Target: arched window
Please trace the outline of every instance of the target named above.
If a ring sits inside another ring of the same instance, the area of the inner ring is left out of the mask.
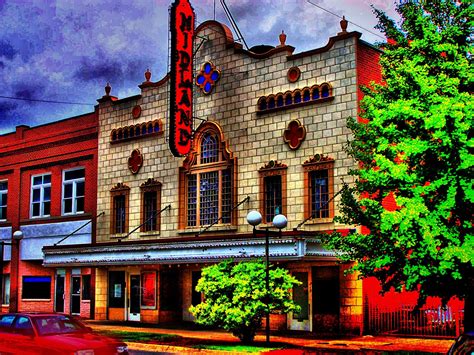
[[[220,128],[216,123],[206,122],[196,132],[191,153],[187,156],[180,171],[181,176],[180,183],[180,206],[185,212],[181,213],[180,228],[193,228],[205,226],[212,224],[233,224],[232,207],[234,200],[234,190],[235,186],[234,175],[235,160],[228,149]]]
[[[205,133],[202,139],[201,146],[201,150],[200,161],[202,164],[219,161],[218,160],[218,138],[210,133]]]

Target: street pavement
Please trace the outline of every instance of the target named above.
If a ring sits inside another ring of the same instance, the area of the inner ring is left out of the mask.
[[[371,354],[375,355],[388,353],[409,354],[446,354],[454,340],[444,339],[414,338],[387,336],[368,336],[327,338],[308,333],[292,332],[271,334],[271,347],[287,349],[269,351],[264,354],[278,355],[325,354]],[[181,337],[178,341],[157,343],[127,342],[131,355],[152,354],[190,354],[194,353],[205,354],[249,354],[245,352],[233,352],[217,350],[200,349],[191,347],[201,342],[207,344],[239,344],[239,340],[231,334],[220,330],[207,330],[199,329],[195,326],[183,325],[168,327],[139,323],[120,323],[89,320],[85,322],[93,329],[98,330],[157,333],[162,334],[174,334]],[[265,337],[264,333],[259,333],[255,340],[257,345],[264,345]]]

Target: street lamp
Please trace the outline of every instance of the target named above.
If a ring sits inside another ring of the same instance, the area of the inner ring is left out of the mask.
[[[19,230],[14,232],[12,238],[15,242],[16,243],[10,242],[6,242],[2,240],[0,242],[0,304],[3,304],[3,294],[4,290],[3,289],[4,282],[3,278],[4,258],[4,246],[7,245],[13,246],[15,244],[19,245],[20,240],[23,239],[23,232]],[[13,257],[10,257],[10,261],[11,259]]]
[[[269,293],[270,293],[269,286],[269,248],[270,226],[268,226],[264,228],[265,230],[265,244],[266,272],[265,276],[266,296],[266,303],[267,307],[266,312],[266,324],[265,328],[266,336],[266,342],[269,343],[270,341],[270,316]],[[256,227],[262,222],[262,216],[259,212],[254,210],[249,212],[247,216],[247,222],[253,226],[253,231],[254,237],[258,236]],[[279,235],[281,232],[281,230],[287,226],[287,217],[281,214],[278,214],[273,218],[272,225],[279,229]]]

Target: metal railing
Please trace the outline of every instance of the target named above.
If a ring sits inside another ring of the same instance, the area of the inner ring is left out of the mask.
[[[434,337],[453,338],[459,336],[463,331],[464,309],[459,309],[455,310],[450,307],[425,307],[415,310],[413,305],[401,306],[397,308],[391,307],[369,306],[366,307],[367,315],[365,329],[367,334],[384,334],[405,335]]]

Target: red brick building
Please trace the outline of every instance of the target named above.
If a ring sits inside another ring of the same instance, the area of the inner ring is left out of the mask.
[[[2,311],[56,311],[90,317],[93,311],[94,289],[94,271],[89,267],[49,269],[42,266],[43,260],[42,247],[49,245],[64,245],[82,243],[93,243],[96,217],[97,171],[97,141],[98,135],[97,112],[87,114],[31,128],[27,126],[18,126],[15,132],[0,136],[0,241],[8,243],[4,248],[3,268]],[[19,242],[11,238],[16,231],[22,231],[22,238]]]

